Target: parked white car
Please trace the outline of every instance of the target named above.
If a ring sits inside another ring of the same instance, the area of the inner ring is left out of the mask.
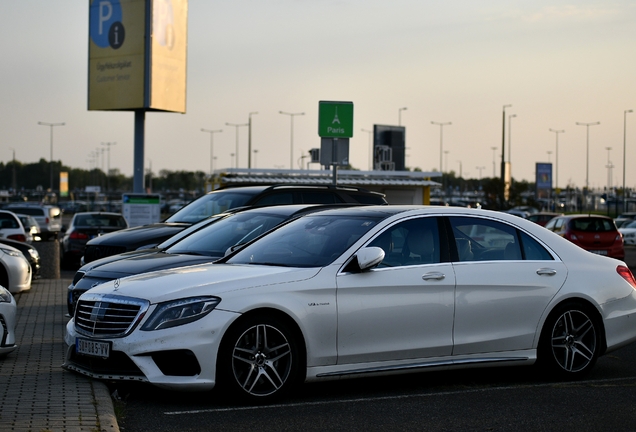
[[[19,217],[15,213],[8,211],[0,210],[0,237],[23,242],[27,242],[28,238],[27,233]]]
[[[8,289],[11,293],[15,294],[30,289],[33,276],[31,266],[21,251],[11,246],[4,244],[0,244],[0,285]]]
[[[15,300],[9,291],[4,287],[0,285],[0,358],[4,357],[16,348],[16,342],[15,331],[17,308]]]
[[[65,340],[69,347],[64,367],[95,378],[141,381],[172,389],[201,390],[218,387],[247,401],[263,403],[281,395],[301,382],[384,374],[485,366],[543,364],[546,373],[568,379],[581,377],[592,368],[598,357],[636,340],[636,281],[623,261],[594,255],[530,221],[506,213],[451,207],[376,206],[329,210],[292,220],[215,263],[147,273],[110,281],[89,290],[79,298],[74,317],[66,326]],[[482,244],[469,237],[476,227],[491,227],[491,234],[511,239],[507,244]]]
[[[636,220],[628,223],[621,226],[618,230],[623,236],[623,240],[625,245],[636,245]]]

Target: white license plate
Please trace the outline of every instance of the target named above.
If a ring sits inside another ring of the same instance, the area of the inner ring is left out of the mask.
[[[607,251],[603,250],[591,250],[590,252],[595,254],[602,255],[607,255]]]
[[[108,358],[110,353],[110,342],[105,342],[89,340],[88,339],[76,338],[76,348],[75,346],[76,353],[91,356],[101,357],[104,358]]]

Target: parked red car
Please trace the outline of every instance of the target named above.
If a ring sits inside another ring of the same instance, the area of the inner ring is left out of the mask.
[[[549,221],[555,217],[564,215],[562,214],[564,213],[542,212],[537,212],[539,213],[535,213],[528,216],[527,219],[532,221],[542,226],[545,226]]]
[[[552,219],[545,225],[545,228],[551,230],[581,247],[590,252],[622,260],[625,258],[623,239],[614,222],[610,217],[595,215],[571,215],[559,216]]]

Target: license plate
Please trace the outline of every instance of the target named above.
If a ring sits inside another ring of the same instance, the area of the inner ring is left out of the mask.
[[[591,250],[590,252],[595,254],[602,255],[607,255],[607,251],[603,250]]]
[[[76,345],[75,347],[76,353],[84,355],[99,357],[104,358],[109,358],[111,342],[105,342],[89,340],[88,339],[76,338]]]

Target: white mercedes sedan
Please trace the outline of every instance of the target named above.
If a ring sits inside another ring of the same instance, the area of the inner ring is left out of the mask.
[[[80,296],[74,318],[68,323],[65,336],[68,350],[64,368],[99,379],[140,381],[171,389],[202,390],[219,387],[245,401],[264,402],[280,396],[300,383],[365,375],[483,366],[540,364],[548,374],[563,378],[576,378],[591,370],[598,357],[636,340],[636,281],[624,262],[588,252],[534,223],[506,213],[448,207],[377,206],[329,210],[295,219],[214,263],[142,274],[105,283]]]

